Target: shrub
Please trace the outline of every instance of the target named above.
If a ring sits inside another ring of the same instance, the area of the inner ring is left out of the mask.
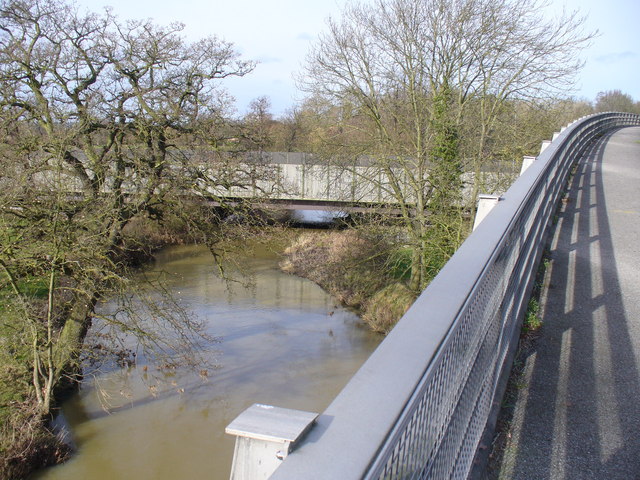
[[[358,309],[372,330],[387,333],[413,302],[415,295],[400,281],[406,276],[406,252],[395,251],[383,236],[356,230],[337,232],[315,232],[302,234],[284,253],[281,269],[286,272],[307,278],[318,284],[343,304]]]
[[[415,299],[415,296],[409,288],[401,283],[394,283],[379,291],[365,304],[365,311],[362,318],[365,322],[372,330],[383,333],[388,333],[408,309]]]
[[[46,420],[39,415],[36,407],[36,402],[31,398],[23,402],[11,401],[11,415],[6,416],[0,426],[0,478],[18,480],[26,477],[36,469],[59,463],[67,458],[70,453],[70,447],[63,442],[46,428]]]
[[[320,232],[304,233],[289,247],[285,250],[281,268],[285,272],[308,278],[336,297],[339,301],[348,306],[359,308],[365,301],[391,281],[390,272],[385,267],[385,262],[388,256],[388,247],[383,239],[353,230],[338,232]]]

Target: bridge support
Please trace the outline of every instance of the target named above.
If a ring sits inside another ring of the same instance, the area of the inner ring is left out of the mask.
[[[531,166],[536,159],[538,157],[532,156],[525,156],[524,155],[521,169],[520,174],[521,175]]]
[[[477,227],[493,208],[499,202],[502,197],[498,195],[479,194],[478,205],[474,222],[473,229],[474,231]]]
[[[552,142],[549,140],[545,140],[541,142],[541,146],[540,153],[544,152],[544,151]]]
[[[259,404],[254,404],[242,413],[226,427],[225,432],[236,436],[236,440],[230,480],[251,480],[268,479],[292,450],[296,444],[313,425],[319,414]]]

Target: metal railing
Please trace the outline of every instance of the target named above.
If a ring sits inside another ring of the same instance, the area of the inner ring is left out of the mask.
[[[271,477],[275,480],[354,479],[464,479],[469,476],[480,440],[487,424],[502,376],[510,370],[510,353],[517,342],[522,320],[548,231],[572,166],[596,137],[613,128],[640,124],[640,115],[605,113],[583,118],[564,129],[515,182],[489,214],[469,237],[378,348],[326,410],[297,449],[291,453]]]

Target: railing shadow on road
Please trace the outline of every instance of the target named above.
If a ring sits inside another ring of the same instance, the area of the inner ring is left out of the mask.
[[[579,165],[569,187],[567,201],[558,215],[556,229],[551,248],[551,268],[547,275],[542,302],[542,335],[529,353],[524,369],[520,397],[512,418],[514,435],[503,454],[502,467],[496,479],[558,479],[615,478],[640,479],[640,450],[632,440],[638,436],[637,424],[640,413],[640,373],[636,364],[629,322],[624,308],[622,288],[614,254],[613,240],[605,196],[602,173],[603,160],[607,142],[616,131],[606,135],[596,143]]]

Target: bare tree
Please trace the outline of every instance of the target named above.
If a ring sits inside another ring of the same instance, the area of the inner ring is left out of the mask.
[[[217,153],[232,135],[227,118],[230,100],[219,82],[228,76],[243,76],[252,70],[253,63],[241,60],[231,44],[213,37],[189,44],[180,35],[182,25],[159,26],[147,21],[120,22],[111,14],[82,14],[73,6],[57,0],[2,0],[0,7],[0,124],[3,134],[2,156],[4,166],[0,203],[3,232],[0,247],[0,288],[13,313],[12,319],[29,332],[34,389],[43,414],[50,410],[52,390],[75,364],[98,296],[126,283],[123,269],[127,246],[123,239],[124,229],[136,218],[159,215],[163,209],[178,204],[188,189],[200,182],[210,166],[192,160],[199,149]],[[38,302],[28,284],[44,279],[45,303]],[[176,332],[189,327],[188,323],[173,323]],[[141,333],[137,326],[120,325],[121,329]],[[219,162],[232,169],[236,165],[225,160]]]
[[[598,112],[613,111],[635,113],[640,113],[640,106],[637,101],[634,103],[633,98],[629,95],[624,93],[620,90],[614,90],[610,91],[604,91],[597,94],[595,102],[595,110]]]
[[[532,100],[547,96],[566,87],[582,63],[576,57],[591,35],[581,33],[583,20],[573,13],[554,20],[545,19],[540,12],[544,4],[537,0],[378,0],[370,4],[353,3],[345,8],[341,21],[329,20],[327,32],[322,35],[309,55],[300,83],[307,92],[328,99],[341,108],[346,141],[341,150],[349,156],[365,153],[374,159],[369,170],[352,170],[368,182],[375,181],[401,209],[413,255],[411,287],[416,291],[424,287],[433,273],[453,252],[462,239],[464,224],[460,218],[460,207],[464,204],[462,175],[465,170],[477,171],[490,153],[489,139],[506,101],[515,98]],[[478,194],[476,189],[471,192],[472,199]]]
[[[253,100],[249,106],[249,111],[245,116],[243,120],[245,131],[245,137],[248,144],[248,148],[252,150],[265,151],[269,149],[273,140],[271,133],[272,128],[275,122],[271,113],[271,105],[270,101],[267,97],[263,96]]]

